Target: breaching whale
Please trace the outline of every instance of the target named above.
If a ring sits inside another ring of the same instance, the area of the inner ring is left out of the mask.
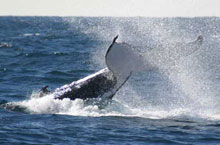
[[[146,70],[151,69],[156,66],[149,58],[149,61],[143,59],[144,56],[134,52],[132,46],[126,43],[117,43],[116,41],[118,37],[117,35],[107,50],[105,57],[105,61],[107,67],[97,72],[77,81],[75,81],[70,84],[68,84],[56,89],[52,92],[48,92],[47,88],[48,86],[42,87],[40,95],[43,96],[49,93],[53,94],[55,99],[61,99],[68,98],[72,100],[78,99],[82,99],[84,100],[92,98],[111,99],[127,81],[133,73],[138,72],[142,70]],[[184,45],[179,46],[175,46],[175,52],[181,52],[179,53],[182,57],[187,56],[195,52],[200,47],[193,47],[196,46],[202,45],[203,37],[199,36],[196,41],[191,42]],[[158,50],[150,50],[147,55],[143,55],[149,57],[150,56],[157,56]],[[168,53],[171,54],[173,53]],[[153,57],[156,58],[158,57]]]
[[[172,61],[172,59],[165,60],[171,56],[176,59],[183,58],[192,54],[199,49],[203,42],[203,37],[199,36],[195,41],[187,43],[181,43],[181,45],[177,44],[178,45],[173,45],[173,49],[155,48],[151,49],[145,54],[140,55],[132,50],[134,48],[126,43],[116,43],[118,36],[116,36],[107,51],[105,55],[105,61],[107,67],[97,72],[77,81],[71,83],[58,88],[51,92],[47,90],[48,86],[43,87],[39,93],[39,97],[45,97],[49,94],[55,98],[61,100],[67,98],[73,100],[78,98],[85,100],[92,98],[97,98],[101,98],[101,100],[96,101],[99,108],[106,104],[101,104],[103,99],[102,98],[107,98],[104,101],[107,99],[107,104],[109,99],[110,101],[114,96],[133,74],[140,71],[151,69],[151,67],[160,67],[161,65],[157,65],[158,60],[163,62],[162,65],[166,65]],[[0,108],[3,108],[11,110],[25,110],[24,106],[17,105],[13,103],[6,103],[1,105],[0,104]],[[147,59],[145,61],[143,57]],[[90,101],[87,102],[90,103]]]
[[[117,35],[113,40],[112,44],[110,46],[107,50],[106,54],[105,55],[105,60],[107,67],[97,72],[77,81],[72,82],[71,84],[68,84],[56,89],[52,92],[51,92],[54,96],[55,99],[61,99],[68,98],[72,100],[74,100],[78,98],[84,100],[92,98],[99,98],[112,99],[113,97],[118,91],[127,81],[131,75],[132,74],[132,70],[127,70],[126,73],[124,72],[117,71],[112,64],[112,59],[111,57],[116,54],[112,54],[112,48],[125,45],[125,44],[116,42],[116,41],[118,37]],[[45,95],[43,94],[48,94],[47,86],[46,86],[41,89],[41,96]],[[124,51],[129,51],[130,47],[126,46],[126,47],[121,48],[126,50]],[[121,62],[125,62],[127,58],[126,55],[124,59],[120,59]],[[127,65],[123,66],[127,68]]]

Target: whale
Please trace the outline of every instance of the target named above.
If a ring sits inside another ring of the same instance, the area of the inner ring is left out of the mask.
[[[153,48],[147,51],[146,54],[139,54],[134,51],[135,48],[129,44],[122,42],[123,43],[116,42],[118,35],[114,38],[111,44],[108,48],[105,55],[105,59],[106,67],[94,73],[76,81],[73,81],[72,83],[64,85],[52,91],[49,91],[47,86],[42,87],[39,93],[39,97],[53,97],[52,99],[60,100],[67,99],[73,100],[78,99],[82,99],[85,103],[85,105],[97,105],[100,110],[107,105],[119,91],[128,81],[135,73],[148,70],[156,67],[167,66],[161,69],[170,69],[169,63],[172,64],[173,59],[169,59],[174,56],[175,60],[181,59],[182,62],[185,56],[186,57],[191,55],[200,49],[203,42],[203,37],[201,34],[196,40],[185,43],[177,43],[171,46],[163,48]],[[4,108],[10,110],[16,111],[20,111],[24,112],[26,109],[24,106],[5,102],[7,103],[0,104],[0,108]],[[162,62],[159,66],[157,63],[157,61]]]
[[[55,99],[59,99],[61,100],[67,98],[71,100],[80,99],[87,100],[85,99],[98,98],[111,100],[113,97],[128,80],[132,74],[131,70],[125,73],[116,71],[114,67],[112,66],[112,62],[108,62],[112,60],[111,55],[115,55],[110,52],[114,49],[111,49],[120,43],[115,42],[118,38],[118,36],[114,37],[114,38],[112,43],[107,50],[105,56],[105,60],[107,67],[102,69],[99,71],[86,77],[60,87],[51,92],[47,90],[48,86],[43,87],[40,92],[40,97],[50,94],[53,94],[54,98]],[[126,49],[125,51],[130,49],[130,47],[125,47],[122,49]],[[119,61],[123,61],[125,62],[126,61],[122,59]],[[124,73],[123,75],[121,74]]]
[[[67,98],[71,100],[80,99],[86,100],[88,99],[97,98],[111,100],[115,95],[123,86],[129,79],[132,74],[142,71],[146,71],[158,66],[154,64],[158,58],[158,55],[161,59],[161,55],[158,54],[158,49],[149,50],[146,55],[141,55],[135,52],[133,46],[130,45],[124,42],[120,43],[116,42],[118,35],[113,39],[111,44],[108,48],[105,55],[105,59],[106,67],[97,72],[86,77],[60,87],[51,92],[47,90],[48,86],[43,87],[40,92],[41,97],[49,94],[53,94],[54,98],[61,100]],[[203,41],[203,38],[200,34],[195,41],[179,45],[175,45],[172,53],[164,49],[165,54],[168,52],[168,54],[179,58],[188,56],[192,54],[198,50]],[[147,56],[148,60],[142,58]],[[154,58],[154,62],[149,58]]]

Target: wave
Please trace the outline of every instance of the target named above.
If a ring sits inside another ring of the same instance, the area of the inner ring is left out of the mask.
[[[100,108],[100,103],[96,100],[91,103],[80,99],[72,100],[66,98],[62,100],[54,99],[54,95],[50,94],[43,97],[39,97],[39,92],[33,92],[31,96],[27,99],[22,101],[14,102],[9,102],[3,101],[0,106],[2,108],[13,111],[34,114],[57,114],[77,116],[83,116],[98,117],[107,116],[130,117],[136,117],[152,119],[165,119],[192,120],[196,121],[201,120],[220,120],[220,115],[217,113],[210,113],[210,110],[193,107],[186,108],[182,107],[169,110],[164,110],[163,108],[151,106],[144,106],[135,107],[130,104],[126,104],[122,101],[117,99],[112,100],[112,101],[105,104],[103,108]]]
[[[0,43],[0,48],[8,48],[12,47],[12,44],[11,43],[1,42]]]
[[[26,33],[22,35],[25,36],[27,37],[30,36],[40,36],[40,33]]]

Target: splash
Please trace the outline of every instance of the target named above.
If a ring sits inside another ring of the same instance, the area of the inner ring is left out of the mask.
[[[38,33],[26,33],[22,35],[27,37],[31,36],[40,36],[40,34]]]
[[[219,107],[220,101],[219,96],[220,86],[219,51],[219,37],[219,31],[216,24],[220,20],[201,19],[197,18],[193,19],[165,18],[158,19],[150,18],[130,18],[126,19],[120,18],[113,19],[107,18],[91,18],[84,20],[81,18],[65,18],[65,20],[73,26],[72,31],[79,31],[86,36],[102,43],[94,47],[92,61],[94,66],[99,65],[96,69],[105,67],[104,58],[105,53],[114,36],[119,35],[120,40],[134,46],[138,52],[143,54],[144,58],[157,68],[146,72],[142,72],[132,77],[129,81],[117,94],[112,102],[103,109],[98,109],[98,105],[89,105],[79,99],[72,101],[68,99],[60,100],[54,100],[52,95],[46,96],[42,98],[31,97],[30,99],[16,103],[23,106],[32,113],[41,113],[64,114],[80,116],[134,116],[158,119],[165,118],[189,118],[219,120],[220,116]],[[203,46],[199,46],[184,45],[196,40],[197,37],[203,33],[204,38]],[[183,52],[174,50],[183,50],[190,48],[199,49],[190,55],[181,57]]]
[[[208,114],[208,111],[204,115],[204,111],[196,112],[191,110],[196,108],[181,108],[165,109],[160,106],[153,106],[139,103],[133,98],[135,102],[131,104],[124,102],[119,99],[114,100],[103,109],[101,109],[96,105],[90,105],[86,104],[83,100],[79,99],[73,101],[68,99],[59,100],[52,98],[55,96],[49,95],[39,98],[37,94],[33,93],[29,99],[23,101],[17,102],[11,102],[4,105],[6,109],[34,114],[57,114],[77,116],[87,116],[94,117],[109,116],[132,117],[138,117],[154,119],[163,119],[168,118],[173,119],[178,118],[191,118],[196,119],[201,118],[205,119],[220,120],[219,116],[216,114]],[[122,95],[122,93],[128,93],[127,91],[125,92],[122,91],[119,95]],[[133,95],[129,97],[134,97]]]
[[[39,97],[39,93],[34,92],[30,97],[29,99],[23,101],[17,102],[13,102],[7,103],[6,108],[7,109],[17,108],[15,107],[18,106],[21,108],[26,108],[25,112],[31,113],[34,114],[61,114],[79,116],[91,116],[95,117],[102,116],[132,116],[131,112],[127,111],[130,109],[116,101],[111,102],[105,109],[100,109],[98,105],[90,104],[89,104],[84,101],[80,99],[73,100],[67,99],[59,100],[54,98],[53,94],[47,95],[43,97]]]
[[[106,20],[90,20],[90,25],[86,22],[82,24],[80,30],[89,35],[91,32],[99,41],[109,41],[109,44],[107,43],[96,48],[93,59],[94,64],[98,64],[102,67],[105,66],[102,56],[104,56],[105,51],[114,36],[119,34],[121,41],[128,43],[134,46],[136,50],[143,54],[145,60],[155,66],[156,70],[145,72],[135,76],[129,81],[129,85],[124,86],[115,98],[117,101],[126,106],[135,114],[142,117],[150,116],[162,118],[170,117],[183,116],[211,119],[216,119],[220,117],[219,110],[219,82],[215,79],[220,77],[218,76],[219,71],[218,67],[219,61],[219,56],[218,41],[216,41],[218,34],[216,26],[218,21],[214,19],[201,19],[197,18],[193,19],[175,18],[163,18],[159,19],[155,18],[135,18],[127,19],[119,18],[114,20],[106,18],[103,18]],[[204,35],[204,41],[202,46],[193,43],[201,33]],[[189,55],[182,50],[193,50]],[[207,22],[212,20],[212,24]]]

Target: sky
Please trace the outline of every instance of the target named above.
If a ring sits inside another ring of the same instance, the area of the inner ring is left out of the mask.
[[[220,16],[220,0],[0,0],[0,15],[3,16],[13,15],[14,16],[108,16],[129,17],[133,16],[156,17],[186,17],[209,16]]]

